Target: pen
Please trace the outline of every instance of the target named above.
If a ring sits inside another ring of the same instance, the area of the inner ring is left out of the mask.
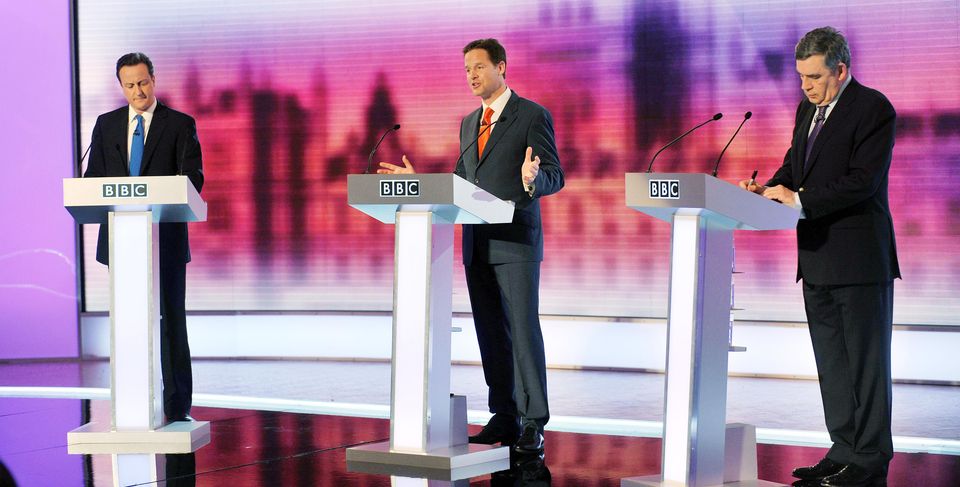
[[[747,186],[749,187],[750,186],[755,185],[755,179],[758,173],[758,170],[755,169],[752,174],[751,177],[751,178]]]

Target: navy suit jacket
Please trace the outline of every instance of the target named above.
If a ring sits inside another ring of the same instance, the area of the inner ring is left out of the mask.
[[[146,139],[141,167],[140,176],[165,176],[182,174],[188,177],[199,192],[204,182],[201,153],[195,120],[190,116],[158,103]],[[100,115],[94,127],[88,165],[83,177],[115,177],[130,176],[127,150],[128,106],[124,106],[113,111]],[[159,230],[159,252],[162,260],[185,263],[190,261],[187,223],[161,223]],[[106,224],[100,226],[97,250],[97,261],[107,265],[109,260],[108,229]]]
[[[480,158],[475,143],[479,130],[482,110],[478,108],[462,120],[460,131],[460,146],[465,155],[458,161],[455,173],[499,198],[515,202],[513,222],[504,224],[463,225],[463,262],[465,266],[474,263],[495,264],[538,261],[543,260],[543,234],[539,198],[559,191],[565,185],[555,141],[552,116],[545,108],[513,92],[491,133]],[[534,181],[535,189],[532,197],[525,191],[521,178],[521,170],[527,147],[533,147],[533,155],[540,158],[539,174]]]
[[[766,186],[781,184],[799,194],[805,217],[797,225],[798,255],[797,280],[819,285],[845,285],[887,282],[900,276],[893,225],[888,199],[888,177],[894,144],[896,112],[884,95],[851,79],[826,121],[815,141],[808,161],[804,164],[808,134],[816,106],[805,100],[798,105],[792,144],[785,157],[783,164]]]

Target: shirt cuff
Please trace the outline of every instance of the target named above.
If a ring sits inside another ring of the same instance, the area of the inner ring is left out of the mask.
[[[796,203],[794,207],[800,210],[800,218],[803,219],[805,218],[805,212],[804,212],[800,196],[800,192],[796,192],[795,195],[795,199]]]

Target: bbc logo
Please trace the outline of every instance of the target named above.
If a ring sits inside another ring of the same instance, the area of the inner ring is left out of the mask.
[[[147,197],[147,184],[143,183],[138,183],[134,184],[102,184],[102,196],[106,198],[140,198]]]
[[[420,197],[420,180],[381,180],[379,193],[380,197]]]
[[[679,180],[649,180],[649,197],[652,199],[680,199]]]

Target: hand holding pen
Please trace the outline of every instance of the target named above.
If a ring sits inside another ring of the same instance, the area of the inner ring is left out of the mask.
[[[742,188],[751,191],[758,194],[762,194],[766,188],[764,186],[760,186],[756,184],[756,177],[758,173],[758,170],[754,170],[749,180],[742,180],[737,184]]]

